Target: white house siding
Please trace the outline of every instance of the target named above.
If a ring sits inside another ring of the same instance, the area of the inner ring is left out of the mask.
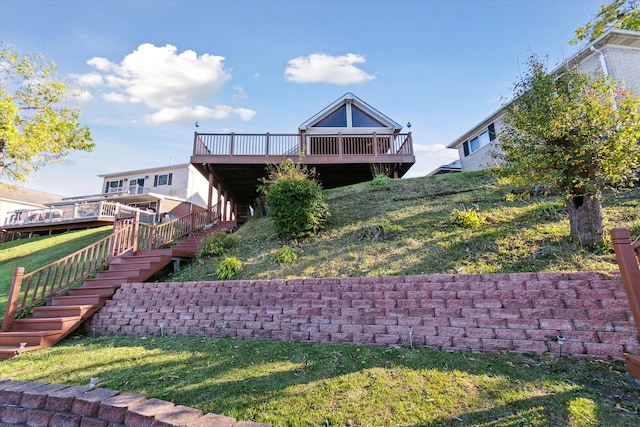
[[[624,46],[612,43],[604,45],[598,48],[599,52],[586,49],[581,52],[581,56],[577,56],[579,71],[595,76],[602,75],[603,71],[600,54],[604,55],[607,71],[617,82],[622,84],[636,95],[640,97],[640,49],[636,45]],[[497,112],[464,134],[447,147],[458,149],[462,171],[471,171],[485,169],[495,163],[490,154],[491,150],[495,150],[498,139],[472,153],[465,157],[463,143],[473,138],[485,129],[493,120],[498,136],[502,128],[499,118],[501,113]]]

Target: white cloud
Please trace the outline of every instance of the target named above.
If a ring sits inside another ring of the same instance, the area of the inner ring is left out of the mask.
[[[124,57],[120,63],[114,63],[105,58],[95,57],[86,62],[99,71],[81,76],[88,83],[101,84],[112,89],[107,93],[102,94],[102,98],[110,102],[119,102],[142,103],[152,111],[145,120],[157,123],[180,121],[188,121],[201,118],[223,119],[235,114],[248,121],[256,113],[251,110],[223,105],[212,105],[212,101],[224,86],[231,78],[230,73],[224,69],[224,57],[207,54],[199,55],[190,49],[179,53],[174,45],[167,45],[160,47],[147,43],[141,45],[131,53]],[[236,88],[241,97],[244,93]]]
[[[201,106],[197,106],[193,108],[188,107],[170,108],[163,108],[156,112],[145,117],[148,122],[153,123],[186,122],[196,119],[209,119],[220,120],[229,118],[235,114],[245,121],[249,120],[255,115],[255,111],[242,108],[234,108],[227,106],[216,106],[212,108]]]
[[[333,56],[322,53],[316,53],[305,57],[298,57],[288,61],[289,66],[285,69],[285,76],[287,80],[299,83],[329,83],[341,85],[359,83],[374,79],[376,77],[366,73],[354,64],[361,64],[365,62],[364,56],[350,53],[340,56]]]
[[[127,98],[124,94],[113,92],[110,92],[102,94],[102,98],[110,102],[121,103],[126,103],[128,99]]]
[[[87,73],[89,74],[77,75],[71,76],[77,79],[78,84],[85,87],[98,86],[103,84],[103,78],[101,74],[97,73]]]

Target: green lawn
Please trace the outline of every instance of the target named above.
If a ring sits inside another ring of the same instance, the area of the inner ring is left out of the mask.
[[[34,237],[30,239],[22,239],[0,244],[0,312],[4,313],[8,293],[15,268],[24,266],[26,274],[77,251],[109,235],[112,231],[112,226],[104,227],[48,236]]]
[[[0,364],[0,377],[87,386],[91,377],[99,377],[99,387],[140,394],[245,420],[271,423],[275,426],[525,426],[640,426],[640,390],[626,379],[626,369],[621,362],[592,362],[574,359],[507,354],[450,353],[423,349],[370,347],[350,345],[310,344],[254,340],[240,341],[229,339],[150,337],[71,338],[56,347],[22,355]]]

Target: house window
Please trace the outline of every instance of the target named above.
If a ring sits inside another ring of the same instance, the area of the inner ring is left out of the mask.
[[[469,140],[464,142],[463,146],[464,156],[468,156],[474,152],[487,145],[495,139],[496,139],[495,127],[493,123],[487,127],[487,129],[475,137]]]
[[[354,105],[353,104],[351,108],[352,112],[352,127],[385,127],[385,125],[376,120],[368,114],[363,111]]]
[[[318,122],[314,127],[347,127],[347,119],[346,106],[344,105],[333,112]]]
[[[172,183],[172,173],[167,174],[155,175],[154,180],[154,187],[167,185],[171,185]]]
[[[108,193],[119,192],[123,190],[123,180],[117,180],[113,181],[107,181],[106,184],[105,192]]]

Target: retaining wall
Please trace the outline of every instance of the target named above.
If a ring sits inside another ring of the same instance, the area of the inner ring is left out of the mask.
[[[202,427],[270,427],[270,424],[236,421],[236,419],[215,414],[203,415],[202,411],[156,399],[147,399],[141,395],[125,393],[101,388],[76,387],[39,382],[0,380],[0,425],[6,426],[101,427],[170,427],[179,426]]]
[[[640,345],[625,291],[617,275],[610,277],[594,272],[573,273],[527,273],[509,274],[405,276],[321,279],[124,284],[91,322],[98,335],[232,336],[242,339],[256,338],[305,342],[332,342],[374,345],[411,345],[443,350],[472,351],[506,351],[541,354],[548,353],[600,359],[621,358],[623,352],[640,353]]]

